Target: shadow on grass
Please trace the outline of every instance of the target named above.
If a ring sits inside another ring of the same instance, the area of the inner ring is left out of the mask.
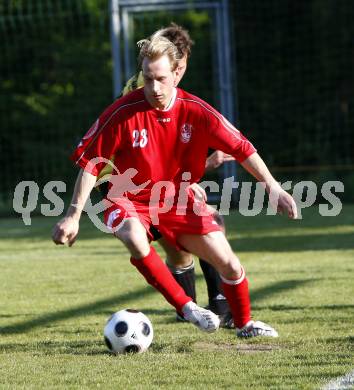
[[[263,287],[259,289],[253,290],[250,291],[250,294],[252,306],[271,296],[278,294],[284,291],[291,290],[301,287],[306,284],[311,283],[316,279],[308,279],[304,280],[289,280],[277,282],[268,286]]]
[[[314,305],[273,305],[268,306],[268,308],[274,311],[294,311],[301,310],[299,311],[310,310],[322,310],[337,311],[350,310],[350,311],[354,310],[354,305],[350,304],[339,304],[337,305],[324,305],[320,306]]]
[[[99,300],[95,302],[86,304],[68,309],[46,314],[30,320],[7,326],[0,328],[0,334],[5,334],[22,333],[38,327],[43,327],[47,325],[51,325],[56,322],[72,318],[85,316],[94,313],[100,313],[113,305],[118,306],[129,304],[131,302],[154,293],[156,291],[149,286],[131,292],[113,296],[109,298]],[[136,306],[135,309],[139,309]]]
[[[7,334],[24,333],[34,328],[50,326],[54,323],[72,318],[81,317],[94,313],[100,313],[111,314],[105,311],[113,305],[118,306],[127,305],[131,302],[156,292],[149,286],[136,290],[136,291],[114,296],[68,309],[46,314],[30,320],[17,323],[0,328],[0,334]],[[291,280],[278,282],[251,292],[251,299],[253,303],[260,301],[268,297],[282,292],[287,290],[291,290],[302,286],[307,283],[312,282],[312,280]],[[148,314],[164,314],[170,311],[167,309],[144,309],[144,313]],[[172,322],[167,319],[167,323]]]
[[[92,341],[92,339],[81,341],[60,341],[62,342],[54,341],[48,341],[32,343],[8,343],[0,345],[0,351],[6,353],[12,353],[18,351],[22,353],[28,352],[35,353],[37,352],[41,354],[50,355],[66,354],[75,355],[111,355],[105,346],[104,341]]]
[[[304,251],[353,249],[354,247],[353,233],[334,233],[330,234],[293,235],[283,236],[269,236],[245,238],[243,237],[229,240],[232,247],[236,252],[257,252],[261,251],[278,252]]]
[[[60,354],[64,355],[81,356],[110,356],[116,359],[122,358],[129,355],[117,355],[113,354],[107,349],[102,336],[102,340],[94,340],[90,339],[78,341],[52,341],[21,343],[12,343],[0,344],[0,353],[14,353],[19,352],[23,353],[30,352],[32,356],[39,355],[56,356]],[[156,342],[151,346],[150,351],[154,353],[160,353],[164,351],[171,350],[171,346],[169,344]],[[183,345],[177,345],[175,352],[180,353],[193,352],[189,345],[184,343]]]

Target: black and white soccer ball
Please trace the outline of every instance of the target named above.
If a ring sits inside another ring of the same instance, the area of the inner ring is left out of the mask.
[[[148,317],[139,311],[131,309],[126,309],[114,313],[108,320],[104,329],[104,339],[106,344],[110,351],[116,354],[127,353],[131,352],[138,353],[145,352],[149,347],[153,339],[153,327]]]

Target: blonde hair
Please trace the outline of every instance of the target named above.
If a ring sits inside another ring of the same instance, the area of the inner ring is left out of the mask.
[[[170,41],[166,38],[155,32],[150,39],[146,39],[140,40],[137,44],[140,49],[138,60],[141,67],[144,58],[148,58],[151,62],[152,61],[156,60],[165,55],[168,57],[171,65],[171,70],[173,71],[177,69],[178,63],[180,56],[178,51],[175,45]]]
[[[179,54],[180,59],[186,56],[189,58],[191,54],[191,50],[194,43],[189,34],[188,30],[187,30],[173,22],[171,22],[169,26],[161,28],[154,33],[164,37],[168,39],[177,47]]]

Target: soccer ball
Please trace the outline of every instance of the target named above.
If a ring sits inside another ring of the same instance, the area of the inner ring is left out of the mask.
[[[141,312],[131,309],[126,309],[114,313],[108,320],[104,329],[104,339],[106,344],[110,351],[117,354],[130,352],[139,353],[145,352],[151,344],[153,337],[153,328],[149,319]]]

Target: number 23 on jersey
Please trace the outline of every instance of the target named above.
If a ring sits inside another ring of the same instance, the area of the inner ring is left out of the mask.
[[[133,138],[133,148],[134,148],[138,147],[143,148],[147,145],[148,141],[148,137],[147,130],[145,129],[140,130],[142,131],[137,130],[133,130],[132,134]]]

